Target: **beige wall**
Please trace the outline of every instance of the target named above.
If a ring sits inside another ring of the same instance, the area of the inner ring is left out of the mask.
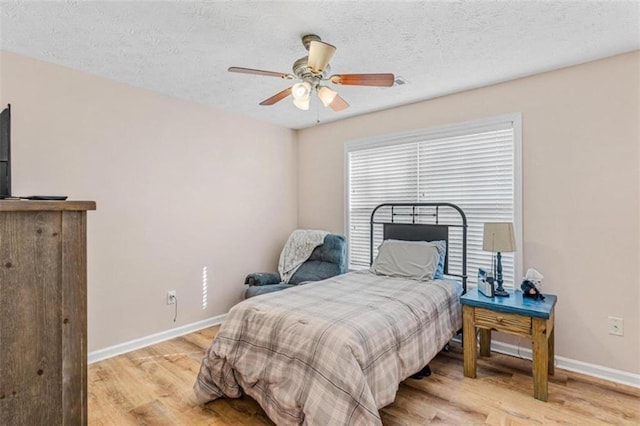
[[[640,52],[632,53],[509,82],[311,128],[299,132],[298,195],[298,226],[324,228],[337,232],[344,232],[344,143],[350,140],[456,123],[513,112],[521,112],[523,129],[523,198],[524,268],[535,267],[545,275],[544,290],[559,295],[556,316],[556,355],[634,373],[640,373],[640,301],[639,260],[640,252],[639,203],[640,199],[639,154]],[[607,316],[624,317],[625,336],[619,337],[607,334]]]
[[[226,312],[241,297],[243,276],[249,271],[275,268],[279,250],[291,230],[297,226],[344,232],[343,145],[349,140],[467,121],[512,112],[523,112],[524,267],[536,267],[545,274],[545,291],[557,293],[557,355],[636,373],[640,372],[640,175],[640,130],[639,97],[640,52],[634,53],[307,129],[296,132],[2,51],[0,58],[0,103],[13,105],[13,174],[15,194],[65,194],[74,199],[96,199],[99,210],[89,213],[89,350],[96,350]],[[607,316],[619,316],[625,319],[625,337],[607,335]],[[177,289],[179,300],[179,320],[173,324],[173,309],[164,301],[167,289]],[[202,267],[208,267],[208,306],[202,310]]]
[[[247,272],[275,268],[280,248],[296,224],[296,135],[293,131],[17,55],[2,52],[0,103],[12,103],[13,139],[13,194],[37,194],[60,195],[97,201],[97,211],[88,213],[89,351],[96,350],[227,312],[244,291],[243,280]],[[173,322],[173,307],[166,305],[166,291],[177,289],[179,312],[177,323]],[[208,267],[208,306],[202,309],[202,268]]]

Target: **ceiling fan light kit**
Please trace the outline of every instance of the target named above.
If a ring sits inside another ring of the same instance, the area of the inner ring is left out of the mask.
[[[336,47],[322,41],[319,36],[312,34],[302,36],[302,43],[309,52],[308,56],[301,58],[294,62],[292,74],[237,67],[231,67],[227,70],[231,72],[277,77],[285,79],[297,79],[299,82],[261,102],[263,106],[272,105],[292,94],[294,106],[302,110],[309,110],[311,93],[315,91],[325,107],[330,107],[335,111],[340,111],[350,106],[338,93],[321,83],[326,82],[335,84],[368,86],[389,87],[393,86],[395,78],[392,73],[376,74],[340,74],[328,76],[330,72],[329,62],[336,51]]]
[[[310,97],[305,97],[307,98],[303,98],[295,99],[294,97],[293,103],[296,107],[300,109],[305,111],[309,110],[310,104]]]
[[[317,92],[320,99],[325,107],[326,107],[330,106],[335,99],[337,95],[337,92],[330,89],[329,87],[325,86],[318,86]]]
[[[297,99],[309,98],[312,88],[311,84],[305,81],[303,82],[294,84],[291,89],[292,89],[292,96]]]

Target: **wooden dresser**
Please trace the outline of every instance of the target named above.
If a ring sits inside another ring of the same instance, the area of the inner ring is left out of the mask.
[[[86,211],[96,209],[95,201],[40,201],[0,200],[0,425],[83,425],[87,423],[87,375],[86,286],[87,282],[86,261]]]

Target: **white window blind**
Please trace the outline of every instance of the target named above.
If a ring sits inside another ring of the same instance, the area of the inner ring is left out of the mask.
[[[416,201],[418,192],[417,143],[402,144],[355,151],[349,154],[349,192],[350,196],[349,227],[349,269],[360,269],[369,266],[370,252],[369,240],[370,232],[370,216],[374,207],[381,203]],[[382,231],[376,228],[377,233]]]
[[[478,268],[491,269],[493,253],[482,251],[483,223],[488,222],[514,222],[518,234],[519,225],[516,186],[517,163],[516,136],[513,120],[503,120],[484,125],[451,127],[447,130],[434,132],[427,131],[401,138],[374,141],[371,145],[362,140],[355,146],[347,146],[348,176],[348,214],[349,267],[354,270],[369,266],[369,223],[371,211],[377,204],[390,202],[451,202],[462,208],[468,219],[468,267],[469,283],[475,285]],[[450,245],[458,248],[449,252],[449,271],[461,271],[461,228],[450,228]],[[502,263],[505,285],[510,286],[515,282],[518,269],[514,253],[503,253]],[[441,222],[460,223],[456,212],[443,208],[440,212]],[[374,245],[378,245],[382,235],[375,235]]]

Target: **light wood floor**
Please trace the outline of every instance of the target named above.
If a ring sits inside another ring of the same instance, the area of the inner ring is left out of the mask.
[[[433,374],[421,380],[408,379],[401,384],[395,402],[380,411],[385,425],[420,425],[435,423],[456,425],[479,424],[502,425],[558,424],[588,425],[593,424],[640,425],[640,390],[557,369],[549,384],[549,402],[534,400],[530,361],[497,354],[478,360],[478,379],[463,378],[461,348],[453,346],[450,352],[440,354],[430,364]],[[247,397],[239,399],[221,399],[202,406],[195,405],[191,390],[204,352],[217,331],[217,326],[97,363],[89,366],[89,425],[259,425],[272,424],[255,401]]]

